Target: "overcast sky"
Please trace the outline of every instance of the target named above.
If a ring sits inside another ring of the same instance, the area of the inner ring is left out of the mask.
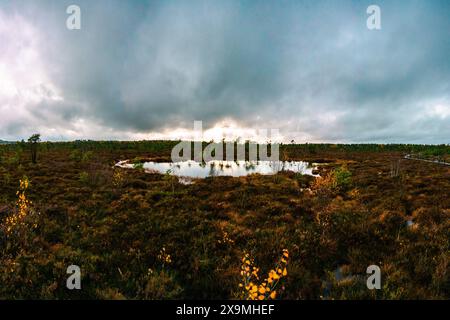
[[[277,128],[284,140],[302,142],[450,143],[450,1],[249,1],[212,0],[206,1],[156,1],[0,0],[0,139],[11,140],[26,138],[35,132],[40,132],[45,140],[184,138],[193,127],[193,120],[201,120],[205,130],[214,135],[224,128],[231,134],[244,137],[258,129]],[[81,30],[68,30],[66,9],[71,3],[81,7]],[[381,30],[368,30],[366,7],[376,3],[381,9]]]

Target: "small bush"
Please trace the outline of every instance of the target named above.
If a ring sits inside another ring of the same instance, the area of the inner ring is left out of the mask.
[[[335,169],[330,172],[326,173],[323,177],[319,177],[315,179],[315,180],[312,184],[311,188],[316,194],[331,193],[338,191],[342,192],[348,190],[352,184],[352,178],[351,180],[352,175],[350,171],[344,166]]]
[[[86,151],[88,152],[83,152],[81,157],[81,161],[84,162],[89,162],[87,161],[91,160],[92,156],[93,156],[93,152],[91,151]]]
[[[144,163],[136,161],[134,161],[132,162],[133,168],[134,169],[139,170],[143,170],[144,168]]]
[[[181,287],[176,281],[173,276],[166,271],[155,271],[149,270],[147,278],[145,282],[145,286],[142,293],[139,294],[139,298],[156,300],[167,299],[175,299],[180,298],[180,296],[183,291]]]
[[[84,171],[79,174],[79,181],[84,184],[87,184],[89,181],[89,174],[86,172]]]
[[[90,151],[85,152],[78,150],[80,149],[76,149],[72,151],[69,156],[69,159],[76,162],[87,162],[92,159],[93,153],[94,152]]]
[[[352,175],[350,171],[345,167],[347,166],[343,166],[334,170],[333,174],[334,174],[335,181],[335,185],[339,190],[344,191],[348,189],[351,186],[352,182],[352,178],[351,180]]]
[[[81,156],[81,151],[77,149],[76,149],[72,151],[69,156],[69,159],[76,162],[80,162],[81,160],[82,154]]]

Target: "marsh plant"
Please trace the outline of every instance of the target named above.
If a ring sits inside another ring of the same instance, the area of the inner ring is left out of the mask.
[[[138,158],[134,158],[131,162],[132,166],[133,164],[133,169],[140,170],[144,170],[144,163]]]
[[[218,244],[227,245],[232,245],[234,244],[234,240],[230,238],[229,233],[223,229],[221,229],[221,238],[217,240]]]
[[[400,173],[400,159],[392,161],[391,160],[390,173],[390,177],[398,177]]]
[[[239,287],[242,289],[241,294],[241,298],[249,300],[263,300],[276,299],[282,279],[287,276],[287,268],[289,256],[289,252],[287,249],[283,249],[282,255],[275,267],[275,268],[269,271],[267,278],[261,279],[259,273],[260,269],[255,264],[253,259],[249,253],[244,253],[244,256],[241,261],[242,262],[240,274],[242,279]]]
[[[344,165],[324,174],[324,175],[315,179],[311,186],[312,191],[316,194],[329,194],[335,192],[345,192],[351,187],[352,183],[352,173],[348,170],[346,166]]]
[[[162,247],[157,257],[158,261],[162,264],[162,268],[171,264],[172,262],[171,256],[170,254],[166,252],[166,248],[164,247]]]
[[[115,188],[119,188],[123,186],[125,180],[124,173],[120,170],[115,170],[112,177],[112,184]]]
[[[5,164],[14,166],[19,164],[22,154],[22,149],[18,148],[13,154],[7,157],[5,155]]]
[[[69,159],[76,162],[87,162],[92,159],[93,153],[92,151],[84,151],[77,149],[76,149],[72,151],[69,156]]]
[[[176,193],[175,192],[175,185],[177,181],[177,176],[176,178],[173,174],[173,170],[170,169],[166,171],[163,178],[166,183],[170,186],[172,194]]]
[[[176,196],[168,196],[170,187],[161,176],[111,167],[117,158],[168,158],[174,143],[164,142],[76,142],[76,148],[82,150],[100,150],[92,161],[78,166],[66,156],[75,149],[74,143],[50,143],[45,160],[34,166],[22,156],[23,167],[1,164],[0,169],[0,222],[0,296],[9,299],[232,299],[320,299],[323,294],[322,280],[330,283],[327,299],[449,299],[449,242],[450,200],[446,193],[449,183],[447,167],[402,159],[402,180],[389,178],[389,160],[420,146],[384,146],[385,151],[376,151],[382,147],[372,145],[332,146],[318,145],[316,158],[331,160],[321,168],[321,177],[282,174],[279,184],[274,184],[269,176],[255,175],[238,178],[216,177],[214,183],[200,178],[191,186],[176,185]],[[77,293],[69,292],[64,285],[67,265],[79,264],[87,276]],[[374,262],[382,267],[382,290],[367,290],[365,269]],[[344,150],[355,156],[356,163],[347,162],[348,169],[339,168]],[[353,278],[326,279],[330,271],[334,277],[337,265],[347,268],[342,274]],[[11,156],[20,148],[16,144],[3,146],[5,158]],[[303,145],[290,148],[293,157],[300,157],[308,149]],[[84,171],[89,175],[88,181],[99,176],[86,185],[79,182],[79,174]],[[10,175],[10,184],[2,186],[5,173]],[[25,173],[32,179],[33,185],[26,185]],[[125,175],[126,182],[118,189],[121,175]],[[289,249],[283,256],[284,261],[278,259],[283,248]],[[39,152],[44,152],[46,143],[39,143]],[[384,175],[379,175],[380,164],[384,164]],[[243,253],[246,248],[253,248],[248,256]],[[338,191],[352,186],[348,191]]]
[[[79,177],[79,181],[83,184],[88,184],[89,182],[89,174],[87,172],[83,171],[84,172],[80,172]]]
[[[38,227],[38,212],[34,211],[32,207],[32,201],[29,200],[27,196],[27,191],[30,185],[29,179],[25,176],[19,181],[19,187],[16,193],[17,197],[15,210],[11,214],[7,216],[1,228],[8,239],[6,249],[9,250],[14,247],[20,247],[28,244],[30,232]]]
[[[339,167],[333,171],[334,179],[335,179],[335,183],[334,187],[340,190],[341,191],[346,191],[351,186],[352,182],[352,173],[348,170],[346,166],[345,165],[340,167]]]
[[[9,173],[4,173],[3,176],[3,184],[4,186],[8,186],[10,184],[11,180],[11,174]]]
[[[16,202],[17,210],[18,211],[6,218],[5,226],[6,234],[11,234],[19,228],[24,226],[32,203],[26,196],[26,192],[29,186],[29,181],[27,177],[23,177],[19,183],[19,189],[16,193],[18,198]]]

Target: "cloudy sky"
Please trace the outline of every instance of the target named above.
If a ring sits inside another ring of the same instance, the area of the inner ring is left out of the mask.
[[[192,131],[194,119],[203,121],[203,127],[210,135],[227,134],[244,137],[264,128],[279,129],[283,140],[302,142],[450,143],[450,1],[297,1],[168,0],[162,1],[0,0],[0,139],[11,140],[26,138],[34,132],[40,132],[45,140],[183,138]],[[67,7],[76,3],[81,9],[81,30],[66,29]],[[381,30],[368,30],[366,8],[373,3],[381,8]]]

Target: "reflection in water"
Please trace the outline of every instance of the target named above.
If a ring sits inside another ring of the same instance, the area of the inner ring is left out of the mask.
[[[198,178],[205,178],[209,176],[230,176],[237,177],[257,173],[265,175],[274,174],[281,171],[290,171],[316,176],[312,171],[316,168],[309,163],[301,161],[240,161],[211,161],[207,163],[202,163],[191,161],[177,162],[178,163],[169,162],[146,162],[142,165],[147,172],[156,172],[164,174],[170,170],[171,174],[179,177]],[[132,168],[134,166],[126,161],[121,161],[116,166],[127,168]]]

